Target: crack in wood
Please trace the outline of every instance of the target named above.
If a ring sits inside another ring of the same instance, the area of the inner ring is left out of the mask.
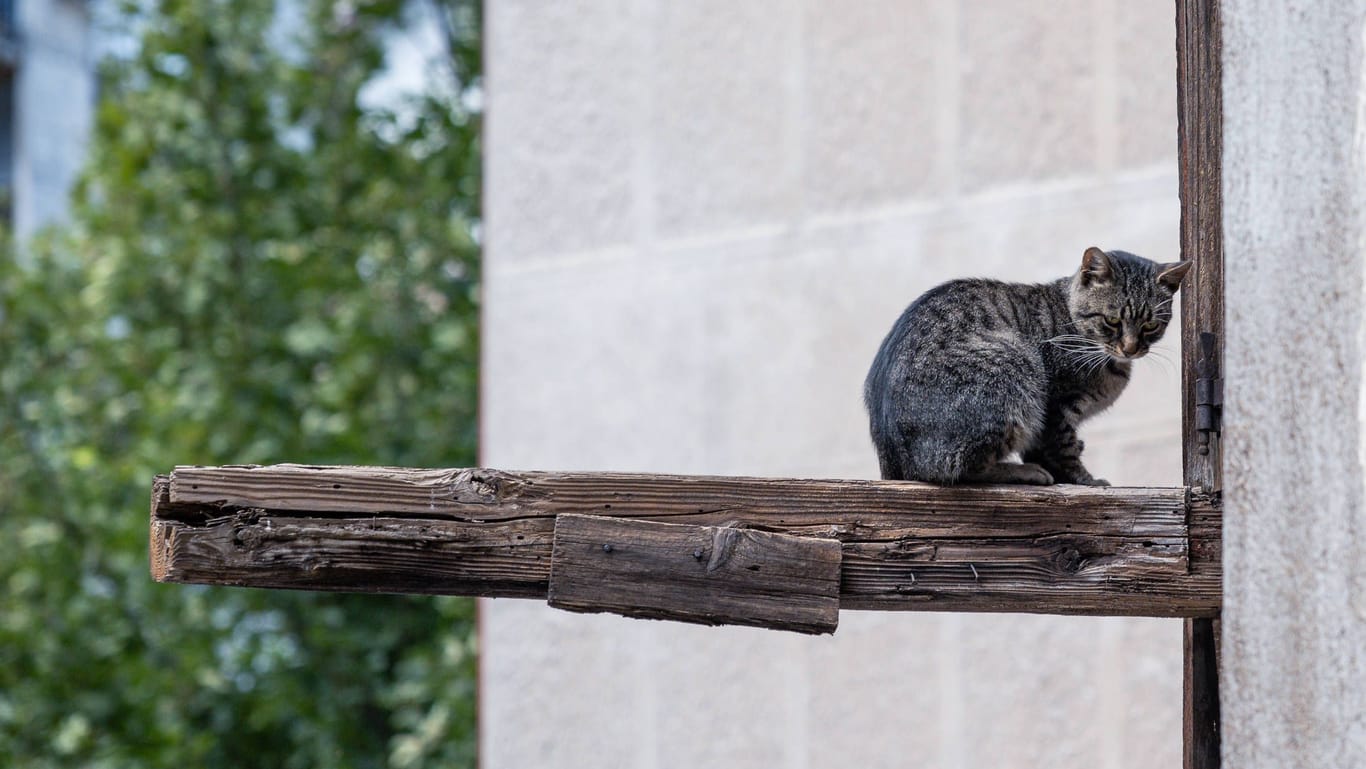
[[[688,563],[724,569],[727,543],[746,533],[841,541],[840,601],[843,608],[956,610],[1166,616],[1212,616],[1219,607],[1218,508],[1212,498],[1180,489],[1143,489],[936,487],[909,483],[661,476],[608,473],[516,473],[480,469],[310,468],[295,465],[260,468],[183,468],[153,484],[152,567],[158,580],[313,589],[546,597],[557,517],[585,513],[658,525],[682,524],[717,529],[712,538],[680,553]],[[230,533],[250,520],[252,533]]]

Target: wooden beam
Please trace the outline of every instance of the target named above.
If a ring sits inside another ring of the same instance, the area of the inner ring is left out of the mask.
[[[1219,543],[1191,538],[1218,536],[1217,513],[1206,498],[1178,488],[1006,487],[939,487],[907,482],[802,480],[597,473],[511,472],[483,469],[429,470],[281,465],[266,467],[182,467],[155,483],[152,522],[152,572],[159,581],[325,590],[428,593],[546,598],[556,516],[578,514],[755,530],[838,540],[842,546],[841,607],[850,609],[972,611],[1183,617],[1216,615],[1220,605]]]
[[[1197,417],[1198,380],[1205,369],[1221,375],[1224,332],[1222,193],[1222,119],[1221,32],[1218,0],[1176,0],[1179,187],[1181,202],[1181,257],[1194,263],[1181,291],[1182,337],[1184,480],[1188,487],[1217,491],[1222,488],[1219,433],[1200,433]],[[1202,350],[1200,334],[1211,333],[1214,344],[1210,360],[1201,365]]]
[[[1182,290],[1183,474],[1185,484],[1217,500],[1222,486],[1222,448],[1220,432],[1200,429],[1220,408],[1204,405],[1222,394],[1224,328],[1222,170],[1222,33],[1219,0],[1176,0],[1179,192],[1181,200],[1181,258],[1193,261],[1193,268]],[[1186,619],[1184,631],[1184,721],[1183,766],[1187,769],[1216,769],[1220,766],[1219,703],[1219,677],[1216,653],[1218,622]],[[1216,515],[1212,540],[1221,536]]]
[[[687,525],[570,514],[556,518],[548,593],[549,605],[577,612],[611,612],[638,618],[669,619],[709,625],[738,624],[816,634],[834,632],[838,624],[841,548],[839,541],[728,527]]]
[[[1184,710],[1183,725],[1183,766],[1187,769],[1217,769],[1220,765],[1220,728],[1217,642],[1219,620],[1208,618],[1185,619],[1183,651],[1185,656],[1183,687]]]

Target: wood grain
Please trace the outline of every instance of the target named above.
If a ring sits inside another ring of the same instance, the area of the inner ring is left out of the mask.
[[[1221,541],[1221,523],[1218,517],[1218,495],[1222,489],[1222,446],[1217,432],[1202,447],[1196,427],[1196,386],[1201,332],[1211,332],[1216,340],[1215,363],[1222,377],[1224,336],[1222,182],[1222,39],[1219,0],[1176,0],[1179,186],[1181,202],[1181,257],[1195,262],[1182,291],[1183,477],[1187,486],[1207,494],[1204,512],[1192,511],[1192,557],[1198,565],[1202,557],[1218,559],[1217,543]],[[1216,769],[1220,766],[1219,689],[1216,621],[1208,619],[1185,620],[1183,765],[1187,769]]]
[[[1217,769],[1220,765],[1220,711],[1218,677],[1217,641],[1219,620],[1210,618],[1196,618],[1185,620],[1183,651],[1186,659],[1183,684],[1183,713],[1184,755],[1183,764],[1186,769]]]
[[[977,611],[1183,617],[1216,615],[1221,601],[1218,544],[1190,539],[1192,511],[1210,507],[1209,501],[1172,488],[1010,487],[941,487],[894,481],[802,480],[602,473],[507,472],[487,469],[421,470],[282,465],[266,467],[181,467],[162,483],[153,512],[153,573],[159,580],[312,589],[531,597],[547,596],[556,516],[580,514],[753,530],[836,540],[842,543],[841,607],[853,609]],[[1218,537],[1217,511],[1205,513],[1199,535]]]
[[[841,546],[837,540],[797,536],[739,528],[662,523],[593,516],[560,515],[555,524],[548,597],[550,606],[580,612],[609,612],[640,618],[677,620],[707,625],[738,624],[815,634],[833,633],[838,625]]]
[[[1218,491],[1222,486],[1219,437],[1212,435],[1206,454],[1199,450],[1195,419],[1198,337],[1201,332],[1212,332],[1217,340],[1216,359],[1221,373],[1224,333],[1222,197],[1222,46],[1218,0],[1178,0],[1176,6],[1179,188],[1181,203],[1181,257],[1194,262],[1181,290],[1182,336],[1184,476],[1186,486]]]

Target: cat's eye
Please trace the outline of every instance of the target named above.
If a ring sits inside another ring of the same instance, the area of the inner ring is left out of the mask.
[[[1141,329],[1146,332],[1151,332],[1157,330],[1160,324],[1155,321],[1151,321],[1144,323],[1141,327]]]
[[[1118,328],[1121,324],[1121,320],[1119,317],[1111,316],[1106,316],[1104,319],[1105,324],[1109,326]]]

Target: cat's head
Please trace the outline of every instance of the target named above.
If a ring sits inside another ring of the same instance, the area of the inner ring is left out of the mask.
[[[1070,313],[1079,332],[1099,345],[1111,357],[1122,360],[1132,360],[1143,356],[1163,335],[1172,316],[1172,301],[1191,262],[1159,263],[1122,251],[1106,251],[1093,247],[1084,252],[1080,268],[1071,281],[1069,300]]]

